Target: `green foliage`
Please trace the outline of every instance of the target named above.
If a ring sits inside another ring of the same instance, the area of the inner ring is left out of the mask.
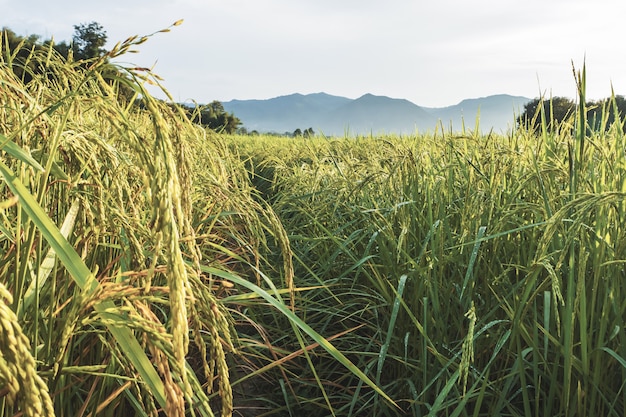
[[[570,99],[563,97],[553,97],[549,99],[541,99],[537,98],[525,104],[523,113],[518,117],[518,125],[534,129],[538,129],[542,123],[542,118],[541,113],[543,112],[548,123],[547,128],[550,130],[554,130],[574,114],[576,104]]]
[[[190,121],[183,108],[154,99],[143,87],[147,82],[158,86],[158,78],[144,69],[115,67],[108,61],[148,39],[132,37],[89,65],[62,57],[52,49],[33,49],[25,59],[41,63],[29,82],[17,78],[9,60],[17,54],[0,44],[5,54],[0,60],[0,151],[0,319],[0,414],[5,415],[145,415],[232,415],[234,406],[243,411],[250,396],[249,386],[264,377],[263,361],[275,359],[272,346],[263,350],[264,329],[253,322],[254,315],[272,305],[277,316],[299,338],[297,352],[307,352],[312,348],[305,338],[310,337],[343,368],[387,400],[394,402],[341,352],[297,315],[294,280],[291,252],[285,232],[271,208],[255,199],[242,163],[229,152],[217,136]],[[129,100],[120,100],[119,90],[133,91]]]
[[[106,44],[107,38],[106,32],[102,26],[96,22],[91,22],[75,25],[74,26],[74,30],[72,46],[75,59],[80,60],[85,60],[102,56],[107,51],[103,48]]]
[[[56,43],[49,39],[44,41],[37,34],[24,37],[17,35],[11,30],[5,27],[0,33],[2,37],[1,41],[3,46],[1,53],[3,57],[3,62],[11,68],[18,78],[27,84],[34,78],[45,73],[47,77],[51,79],[55,77],[55,72],[48,70],[59,54],[64,60],[87,61],[102,58],[106,51],[104,47],[107,37],[103,28],[96,21],[88,24],[74,25],[75,31],[73,36],[74,42],[70,44],[64,41]],[[113,68],[109,66],[109,76]],[[127,91],[127,95],[133,95]]]
[[[10,65],[17,77],[27,82],[32,79],[32,74],[38,69],[38,62],[32,59],[34,50],[41,48],[39,41],[39,36],[35,35],[31,35],[27,37],[23,37],[16,34],[8,28],[4,27],[0,33],[3,48],[0,52],[3,58],[4,65]]]
[[[107,40],[106,32],[102,26],[96,22],[74,25],[73,41],[69,45],[66,41],[54,42],[50,39],[42,41],[40,36],[35,34],[24,37],[16,34],[10,29],[5,27],[1,30],[4,45],[5,63],[24,64],[30,61],[32,69],[37,65],[42,65],[42,63],[36,60],[33,61],[31,52],[35,50],[41,50],[46,51],[52,48],[57,51],[60,55],[67,59],[71,52],[74,60],[87,60],[101,57],[107,52],[104,48]],[[7,55],[10,50],[13,56],[9,60]]]
[[[587,113],[587,118],[590,129],[596,131],[603,130],[607,130],[616,122],[621,125],[623,130],[625,121],[624,117],[626,114],[626,98],[621,95],[614,95],[613,97],[593,102],[587,103],[588,112]]]
[[[193,122],[209,128],[217,132],[231,134],[235,133],[239,128],[242,123],[238,118],[231,113],[226,112],[221,102],[217,101],[214,101],[205,106],[199,106],[195,108],[187,108],[187,112],[190,118]]]
[[[312,127],[309,127],[303,131],[298,128],[290,135],[297,138],[299,137],[310,138],[316,135]]]
[[[518,126],[530,128],[539,131],[544,123],[542,120],[545,118],[545,128],[551,131],[561,128],[567,129],[572,127],[571,119],[575,116],[577,104],[572,100],[564,97],[555,97],[548,99],[535,99],[527,103],[524,108],[524,112],[518,117]],[[617,120],[624,128],[624,122],[623,115],[626,114],[626,99],[622,96],[618,95],[612,97],[596,101],[589,101],[584,104],[588,110],[586,116],[587,128],[594,131],[601,130],[608,130]]]

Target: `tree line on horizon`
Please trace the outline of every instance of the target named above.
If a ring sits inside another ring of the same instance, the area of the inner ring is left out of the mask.
[[[40,50],[47,51],[52,49],[67,60],[88,64],[91,60],[103,57],[108,51],[104,48],[108,38],[103,26],[96,22],[74,24],[74,31],[71,42],[64,41],[56,42],[52,39],[42,40],[41,36],[34,34],[26,36],[19,35],[6,26],[2,28],[0,34],[1,53],[5,55],[5,62],[10,62],[15,75],[26,83],[30,82],[35,74],[40,74],[43,70],[42,63],[33,58],[32,51]],[[227,112],[219,101],[214,101],[206,105],[193,107],[184,105],[182,107],[193,122],[218,132],[222,132],[231,134],[237,132],[242,124],[241,120],[231,113]],[[132,92],[119,92],[123,95],[127,93],[131,96]]]
[[[6,54],[11,53],[12,57],[8,62],[13,62],[13,72],[26,82],[30,81],[33,73],[38,73],[40,63],[32,59],[31,54],[32,50],[52,48],[66,59],[71,59],[75,61],[84,61],[102,56],[107,52],[104,47],[108,38],[106,32],[102,26],[95,22],[74,25],[74,33],[71,42],[64,41],[56,42],[52,39],[42,40],[40,35],[33,34],[26,36],[19,35],[7,27],[3,27],[1,32],[4,45],[2,53]]]
[[[525,104],[524,111],[517,119],[517,123],[519,127],[528,127],[536,130],[541,128],[542,123],[541,110],[543,110],[545,117],[547,130],[553,130],[566,127],[562,124],[575,115],[578,104],[574,100],[564,97],[558,96],[547,99],[545,98],[536,98]],[[585,103],[588,129],[595,131],[606,130],[617,121],[620,123],[622,128],[625,126],[623,117],[626,113],[626,98],[621,95],[615,95],[612,97],[603,99],[596,101],[589,101]]]

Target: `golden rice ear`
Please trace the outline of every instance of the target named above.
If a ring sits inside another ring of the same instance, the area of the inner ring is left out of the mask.
[[[10,405],[18,405],[26,416],[55,416],[52,401],[48,391],[48,387],[37,371],[37,365],[31,353],[30,342],[24,334],[16,316],[7,304],[12,304],[13,300],[11,295],[3,284],[0,284],[0,336],[0,379],[4,388],[3,393]]]

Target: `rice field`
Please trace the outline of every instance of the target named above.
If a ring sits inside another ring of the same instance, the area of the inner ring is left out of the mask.
[[[157,76],[142,68],[126,68],[109,62],[147,39],[135,37],[120,44],[101,59],[83,62],[66,61],[52,50],[31,52],[28,63],[16,60],[16,51],[0,50],[0,416],[499,416],[624,416],[626,403],[625,262],[626,141],[621,123],[592,130],[587,126],[585,105],[556,129],[549,128],[549,115],[539,111],[541,130],[521,128],[504,134],[479,134],[480,129],[452,132],[441,129],[411,136],[290,139],[276,136],[220,136],[191,123],[181,109],[154,98],[147,87],[165,90]],[[585,68],[574,81],[580,103],[585,103]],[[29,83],[15,75],[16,64],[31,74]],[[616,108],[603,109],[605,123]]]
[[[624,301],[620,291],[624,282],[624,135],[617,124],[605,132],[589,134],[517,131],[505,136],[438,132],[429,136],[315,140],[297,142],[276,138],[230,139],[232,148],[245,156],[253,182],[274,208],[288,233],[294,254],[297,287],[320,286],[298,299],[304,315],[325,335],[341,335],[334,343],[395,400],[392,405],[332,364],[325,364],[327,397],[335,399],[335,415],[499,415],[526,416],[621,415],[624,411]],[[313,396],[302,383],[302,399]],[[563,126],[563,132],[572,132],[574,126]]]

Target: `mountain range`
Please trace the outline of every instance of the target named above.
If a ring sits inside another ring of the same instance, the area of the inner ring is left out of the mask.
[[[515,125],[515,116],[522,113],[525,105],[531,98],[502,94],[464,100],[455,105],[438,108],[432,108],[419,106],[407,100],[367,94],[355,99],[331,95],[325,93],[303,94],[297,93],[263,100],[234,100],[222,103],[225,110],[232,113],[242,121],[244,127],[249,131],[284,133],[311,127],[317,133],[321,133],[327,136],[388,133],[405,134],[432,131],[439,125],[443,125],[446,130],[461,131],[464,122],[466,127],[473,130],[478,116],[481,131],[505,132]]]

